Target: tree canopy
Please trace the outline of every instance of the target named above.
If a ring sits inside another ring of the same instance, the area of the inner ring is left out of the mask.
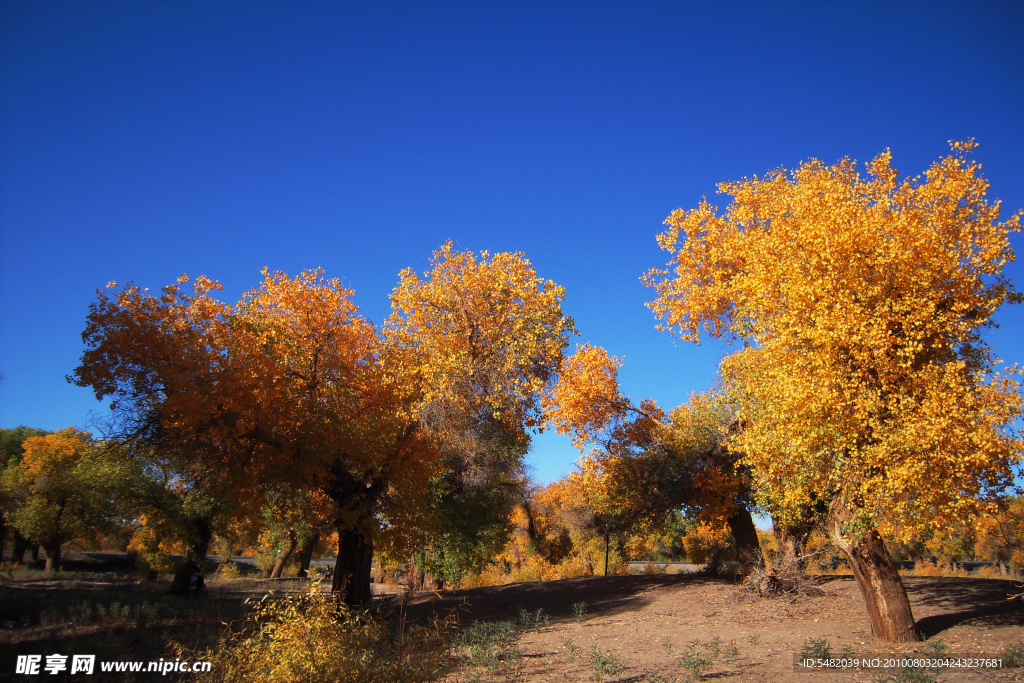
[[[672,212],[658,243],[672,255],[668,270],[655,268],[643,278],[658,294],[650,306],[668,329],[696,342],[702,332],[742,340],[745,348],[722,361],[725,387],[741,407],[742,428],[730,439],[756,474],[761,493],[783,510],[807,505],[822,494],[830,501],[833,538],[849,551],[882,527],[908,533],[921,524],[973,514],[1010,484],[1022,449],[1011,425],[1022,409],[1014,368],[1003,369],[982,336],[998,306],[1022,301],[1002,270],[1014,257],[1007,234],[1020,229],[1019,214],[999,222],[1000,204],[985,197],[989,186],[970,157],[974,142],[952,143],[953,153],[917,177],[899,181],[888,151],[869,163],[863,179],[849,158],[831,167],[813,159],[790,173],[779,169],[766,177],[721,184],[718,190],[734,198],[723,214],[705,200],[694,210]],[[873,621],[877,634],[893,639],[913,638],[913,622],[904,618],[894,632]]]

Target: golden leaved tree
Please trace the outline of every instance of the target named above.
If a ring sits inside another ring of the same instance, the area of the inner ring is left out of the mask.
[[[677,511],[718,529],[728,528],[736,543],[738,558],[744,577],[751,571],[759,555],[759,542],[750,511],[753,505],[747,468],[739,464],[739,454],[726,447],[724,433],[735,421],[734,409],[721,396],[711,393],[696,395],[667,415],[650,398],[636,405],[620,392],[617,376],[622,360],[609,356],[604,349],[585,344],[560,366],[559,378],[545,398],[549,418],[559,433],[571,435],[574,444],[583,451],[590,444],[598,445],[579,460],[579,470],[570,476],[567,490],[580,492],[580,507],[590,507],[603,521],[621,531],[655,527]]]
[[[1007,235],[1020,229],[1018,214],[999,222],[999,203],[986,200],[988,185],[968,156],[975,143],[952,143],[953,153],[916,178],[899,181],[888,151],[867,164],[868,177],[861,177],[850,159],[829,167],[811,160],[789,174],[779,169],[762,178],[722,184],[718,190],[734,197],[723,215],[705,200],[694,210],[672,212],[658,241],[672,256],[668,270],[651,270],[643,280],[658,292],[650,306],[668,329],[696,342],[701,332],[744,340],[744,349],[726,358],[721,366],[727,388],[742,407],[742,428],[731,440],[755,471],[759,488],[776,510],[799,509],[824,494],[829,504],[827,526],[830,537],[847,557],[862,590],[875,637],[898,642],[918,638],[906,592],[878,532],[892,530],[908,536],[918,525],[971,516],[1009,484],[1022,447],[1010,425],[1022,410],[1017,381],[998,371],[999,363],[981,336],[999,305],[1022,301],[1001,271],[1013,258]]]
[[[283,481],[300,491],[321,492],[331,501],[339,548],[333,588],[352,606],[369,602],[370,568],[375,546],[404,557],[436,522],[425,504],[431,479],[441,466],[442,447],[455,442],[467,456],[466,471],[489,467],[490,450],[476,438],[480,421],[497,422],[517,439],[527,440],[527,429],[540,423],[538,396],[559,361],[573,322],[559,310],[564,291],[549,281],[540,280],[522,254],[475,255],[454,251],[449,243],[433,255],[432,270],[422,277],[405,270],[392,297],[395,312],[381,333],[357,312],[349,291],[317,269],[295,276],[264,271],[263,283],[232,306],[210,296],[221,286],[204,278],[197,279],[191,295],[172,285],[156,297],[129,285],[112,299],[103,292],[92,306],[84,336],[87,348],[72,381],[93,388],[98,398],[113,396],[117,431],[159,451],[189,484],[253,508]],[[209,542],[208,534],[188,552],[201,560]]]

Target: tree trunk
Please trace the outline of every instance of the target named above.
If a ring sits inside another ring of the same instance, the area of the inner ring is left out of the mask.
[[[720,547],[715,550],[703,569],[704,573],[712,575],[717,575],[719,572],[721,561],[721,556],[723,552],[723,548]]]
[[[24,562],[25,554],[31,544],[29,540],[23,536],[17,531],[15,531],[13,541],[13,562],[17,564],[23,564]]]
[[[45,546],[46,558],[45,570],[48,572],[59,572],[61,567],[61,543],[59,537],[55,537],[47,541]]]
[[[202,572],[212,536],[211,520],[199,520],[194,522],[193,535],[194,542],[187,546],[185,557],[177,569],[168,592],[174,594],[189,594],[191,576],[197,571]]]
[[[775,563],[777,568],[781,571],[799,571],[801,568],[798,562],[798,558],[802,552],[802,544],[799,538],[788,529],[783,528],[776,531],[775,535],[779,549],[778,557]]]
[[[436,576],[433,572],[421,570],[418,568],[414,567],[411,579],[413,590],[418,591],[432,591],[443,590],[443,579]]]
[[[280,578],[288,560],[297,547],[298,539],[294,528],[288,529],[289,542],[285,549],[280,555],[274,565],[269,578],[274,579]]]
[[[580,551],[584,561],[584,567],[585,575],[590,576],[594,576],[594,571],[593,567],[589,553],[585,547]]]
[[[877,530],[873,529],[866,533],[855,543],[851,542],[843,532],[843,525],[853,517],[852,512],[837,505],[833,509],[827,524],[828,533],[831,539],[846,557],[857,581],[867,609],[873,636],[883,641],[896,643],[913,642],[920,640],[906,591],[899,574]]]
[[[370,472],[358,477],[344,467],[339,462],[325,491],[338,506],[338,557],[334,570],[332,592],[341,594],[343,601],[350,606],[368,606],[371,599],[371,573],[373,550],[373,534],[377,524],[374,515],[380,497],[386,488],[387,480]],[[412,426],[406,432],[412,434]]]
[[[334,570],[332,592],[341,594],[345,604],[351,607],[363,607],[369,605],[372,594],[370,578],[373,552],[373,544],[372,539],[367,538],[356,530],[339,528],[338,555]]]
[[[308,576],[308,571],[315,548],[319,541],[320,532],[314,532],[308,536],[299,550],[297,558],[299,566],[298,576],[304,578]]]
[[[753,522],[750,512],[744,507],[740,507],[727,521],[731,532],[736,543],[737,555],[742,578],[745,579],[758,564],[760,553],[760,546],[756,528]]]

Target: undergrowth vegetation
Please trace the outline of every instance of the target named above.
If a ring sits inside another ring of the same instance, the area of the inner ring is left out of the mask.
[[[380,611],[354,611],[330,596],[315,591],[276,598],[271,594],[252,604],[252,610],[239,631],[229,630],[216,648],[197,653],[178,643],[175,647],[179,657],[213,661],[213,671],[202,680],[230,683],[263,680],[285,683],[306,683],[312,681],[359,681],[367,683],[417,683],[438,680],[445,675],[451,663],[451,620],[436,620],[427,625],[406,623],[402,617],[395,621]]]

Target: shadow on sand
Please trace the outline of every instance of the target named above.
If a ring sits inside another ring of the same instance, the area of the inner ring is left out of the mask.
[[[1024,625],[1024,610],[1019,599],[1011,601],[1007,599],[1008,595],[1022,592],[1015,581],[995,579],[983,579],[904,577],[904,583],[915,612],[928,612],[932,613],[917,620],[918,629],[923,637],[930,637],[961,624],[985,627],[994,627],[1012,625]]]
[[[415,604],[410,607],[410,616],[414,618],[424,616],[430,613],[442,614],[455,609],[461,624],[472,620],[491,621],[518,616],[520,609],[534,613],[540,609],[554,621],[573,619],[573,605],[585,601],[588,616],[607,616],[644,609],[652,601],[645,594],[651,591],[709,584],[734,585],[732,577],[680,574],[675,575],[639,575],[600,577],[589,577],[438,592],[428,596],[418,596]]]

